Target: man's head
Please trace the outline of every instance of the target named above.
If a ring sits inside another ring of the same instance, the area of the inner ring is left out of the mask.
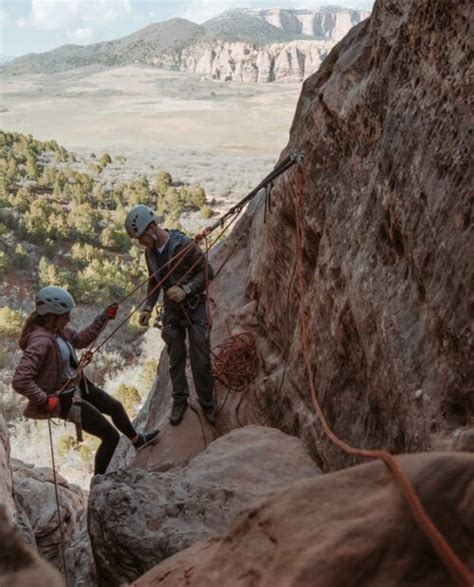
[[[125,228],[130,238],[135,239],[139,239],[152,224],[156,224],[156,217],[154,211],[150,208],[142,204],[140,204],[133,207],[128,213],[125,222]]]

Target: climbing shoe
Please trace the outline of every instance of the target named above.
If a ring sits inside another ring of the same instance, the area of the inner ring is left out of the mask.
[[[215,426],[216,424],[216,419],[217,415],[215,410],[214,407],[210,407],[212,408],[203,408],[203,412],[206,418],[211,425]]]
[[[171,424],[175,426],[179,424],[182,420],[185,412],[188,406],[188,402],[173,402],[170,416],[169,420]]]
[[[143,449],[154,441],[159,433],[158,429],[150,432],[139,433],[138,438],[133,444],[133,445],[137,451]]]

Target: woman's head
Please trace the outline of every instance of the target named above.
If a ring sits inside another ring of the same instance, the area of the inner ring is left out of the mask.
[[[40,316],[51,314],[59,316],[70,313],[75,306],[74,300],[67,290],[63,288],[55,286],[48,286],[43,288],[36,294],[35,301],[35,305],[36,313]]]
[[[66,326],[70,319],[70,312],[76,306],[72,297],[64,288],[53,286],[49,286],[41,289],[36,295],[35,302],[35,310],[27,319],[23,327],[19,341],[19,345],[22,349],[26,348],[28,334],[35,328],[40,326],[52,332],[61,332]]]

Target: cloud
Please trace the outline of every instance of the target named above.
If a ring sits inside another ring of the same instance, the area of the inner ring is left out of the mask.
[[[69,32],[68,35],[72,40],[79,42],[84,42],[88,41],[92,38],[94,30],[90,27],[85,27]]]
[[[31,0],[31,15],[26,19],[21,19],[16,23],[21,27],[28,27],[41,30],[56,30],[67,31],[68,35],[86,36],[90,37],[94,28],[113,21],[122,19],[130,15],[132,10],[130,0]]]
[[[250,0],[226,0],[218,2],[214,0],[186,0],[183,15],[186,18],[194,22],[201,23],[220,14],[224,11],[231,8],[250,8],[255,3]]]
[[[317,8],[318,6],[332,4],[355,8],[359,6],[370,9],[374,0],[339,0],[336,2],[331,2],[324,0],[233,0],[183,0],[184,7],[182,13],[183,17],[196,22],[201,23],[231,8],[240,8],[265,9],[278,7],[281,8]]]
[[[9,24],[11,23],[11,19],[9,15],[5,9],[0,8],[0,26],[4,26]]]

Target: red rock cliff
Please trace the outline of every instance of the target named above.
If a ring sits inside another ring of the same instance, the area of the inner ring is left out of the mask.
[[[353,463],[321,436],[319,425],[314,426],[299,331],[298,304],[304,303],[319,399],[337,435],[358,446],[387,448],[397,454],[445,446],[453,431],[472,422],[473,360],[473,316],[472,291],[474,268],[472,221],[472,124],[468,121],[472,52],[467,39],[474,20],[470,2],[384,0],[376,3],[372,17],[357,27],[332,51],[317,73],[305,82],[284,154],[297,150],[305,152],[303,202],[303,263],[306,287],[303,300],[299,300],[297,283],[290,285],[294,264],[295,232],[294,173],[290,171],[276,183],[272,193],[272,211],[264,225],[261,201],[243,220],[215,261],[216,266],[235,243],[234,255],[214,284],[216,327],[213,339],[218,342],[228,334],[224,322],[236,331],[249,324],[255,324],[265,375],[251,389],[249,405],[258,402],[271,423],[306,440],[320,464],[328,470]],[[285,380],[279,391],[285,356],[289,357]],[[254,410],[247,409],[248,422],[255,418]],[[246,319],[238,324],[242,311]]]

